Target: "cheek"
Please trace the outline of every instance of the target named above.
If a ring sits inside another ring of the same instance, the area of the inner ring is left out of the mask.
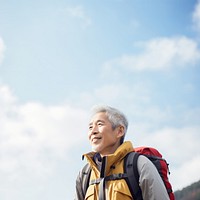
[[[91,137],[91,132],[89,130],[87,134],[89,140]]]

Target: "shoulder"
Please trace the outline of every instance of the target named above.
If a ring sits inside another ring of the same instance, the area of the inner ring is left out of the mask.
[[[157,171],[157,170],[153,163],[145,156],[144,155],[140,155],[138,158],[137,166],[139,174],[141,174],[142,171],[149,171],[149,170],[153,172],[156,171]]]
[[[169,196],[168,195],[165,187],[160,175],[159,175],[158,171],[152,162],[146,157],[142,155],[141,154],[138,158],[137,167],[138,167],[139,179],[139,184],[141,188],[144,200],[153,200],[157,199],[161,200],[169,200]]]

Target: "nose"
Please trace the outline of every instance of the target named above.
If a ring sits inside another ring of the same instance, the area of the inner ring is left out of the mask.
[[[97,126],[93,125],[95,126],[92,126],[92,128],[90,128],[88,135],[89,135],[89,139],[92,135],[94,135],[98,133],[98,130]]]

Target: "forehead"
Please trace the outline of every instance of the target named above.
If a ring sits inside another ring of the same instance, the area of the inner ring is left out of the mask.
[[[95,114],[91,117],[90,122],[90,123],[94,123],[98,121],[108,121],[108,118],[105,112],[100,112]]]

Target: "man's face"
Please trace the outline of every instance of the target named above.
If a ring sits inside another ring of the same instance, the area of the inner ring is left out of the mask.
[[[95,114],[92,118],[89,124],[89,129],[88,136],[91,144],[94,151],[99,152],[102,156],[114,153],[120,144],[120,137],[124,134],[123,131],[123,127],[121,126],[118,127],[113,130],[112,126],[108,118],[104,112],[100,112],[100,113]]]

